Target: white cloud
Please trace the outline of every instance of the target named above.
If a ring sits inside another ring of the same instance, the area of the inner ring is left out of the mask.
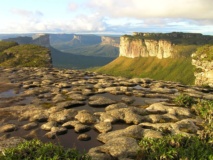
[[[105,1],[95,0],[91,0],[88,4],[88,5],[92,10],[96,10],[105,15],[108,15],[112,17],[120,17],[141,18],[178,18],[199,19],[212,19],[213,17],[213,1],[211,0],[115,0],[109,0]]]

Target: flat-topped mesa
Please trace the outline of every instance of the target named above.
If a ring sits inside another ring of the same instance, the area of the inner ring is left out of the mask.
[[[101,36],[101,45],[110,45],[115,47],[119,47],[120,40],[119,37],[115,37]]]
[[[171,57],[174,58],[178,56],[180,56],[176,48],[178,47],[175,47],[179,45],[183,46],[196,45],[213,44],[213,36],[208,36],[197,33],[184,33],[180,32],[164,33],[145,33],[135,32],[134,31],[133,36],[127,35],[121,36],[120,41],[120,52],[119,56],[123,56],[131,58],[140,57],[156,57],[160,59],[165,58]]]
[[[160,59],[165,58],[171,57],[173,52],[173,46],[171,42],[166,40],[161,40],[143,39],[130,39],[129,37],[123,36],[120,39],[120,52],[119,56],[123,56],[131,58],[140,57],[156,57]]]

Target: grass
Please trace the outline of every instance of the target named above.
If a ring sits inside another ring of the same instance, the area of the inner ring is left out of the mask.
[[[198,48],[193,57],[193,59],[199,60],[198,59],[207,61],[211,62],[213,59],[213,46],[211,45],[205,45],[203,46]]]
[[[204,142],[197,137],[195,136],[188,137],[180,135],[172,135],[174,136],[168,135],[170,136],[165,136],[164,138],[158,139],[148,138],[144,138],[141,140],[139,144],[141,148],[141,150],[138,155],[137,159],[156,160],[177,160],[181,159],[186,160],[212,160],[213,158],[213,149],[211,144]]]
[[[5,50],[14,46],[17,46],[19,44],[15,42],[14,42],[0,41],[0,52],[1,52]]]
[[[100,73],[103,73],[115,76],[121,76],[130,78],[135,77],[146,78],[150,78],[158,80],[163,80],[180,82],[184,84],[194,84],[195,77],[194,76],[194,68],[191,63],[191,58],[174,58],[160,59],[153,57],[133,58],[119,57],[113,61],[105,66],[95,70],[96,71]]]
[[[17,147],[13,148],[9,148],[0,153],[0,159],[3,160],[87,160],[91,159],[90,157],[85,154],[83,154],[79,153],[76,149],[65,149],[62,147],[58,145],[55,145],[51,143],[44,143],[38,140],[33,140],[31,141],[27,141],[20,144]]]

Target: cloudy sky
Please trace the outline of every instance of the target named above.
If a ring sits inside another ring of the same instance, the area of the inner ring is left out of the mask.
[[[80,33],[93,33],[124,34],[131,33],[135,31],[140,32],[171,32],[175,31],[182,32],[194,32],[213,35],[213,0],[0,0],[0,18],[1,22],[0,29],[0,33]]]

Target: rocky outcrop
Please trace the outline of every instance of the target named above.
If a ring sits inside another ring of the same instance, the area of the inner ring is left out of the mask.
[[[101,36],[101,45],[110,45],[115,47],[119,47],[120,41],[121,40],[117,37],[113,37]]]
[[[160,59],[165,58],[171,57],[173,53],[173,46],[171,42],[166,40],[161,40],[143,39],[135,39],[131,37],[123,36],[120,39],[120,52],[119,56],[123,56],[131,58],[140,57],[156,57]]]
[[[74,36],[70,43],[71,46],[76,46],[89,45],[93,45],[101,43],[101,38],[100,36],[92,35],[74,35]]]
[[[193,55],[192,53],[192,63],[196,68],[194,74],[196,78],[195,80],[195,84],[198,85],[207,85],[213,87],[213,53],[213,46],[202,46],[204,47],[200,47]]]

